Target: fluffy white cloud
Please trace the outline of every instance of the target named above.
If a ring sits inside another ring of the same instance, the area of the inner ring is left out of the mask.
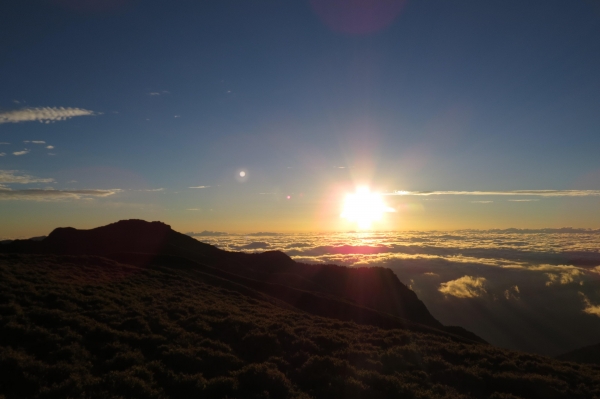
[[[88,116],[101,114],[93,111],[79,108],[51,107],[39,107],[35,108],[24,108],[16,110],[0,112],[0,124],[7,123],[15,123],[33,121],[38,121],[44,123],[48,123],[65,120],[79,116]]]
[[[487,280],[483,277],[474,277],[466,275],[458,279],[446,282],[440,285],[439,291],[447,295],[450,295],[461,298],[474,298],[482,296],[487,293],[485,287]]]
[[[46,201],[69,200],[89,199],[95,197],[106,197],[112,195],[122,190],[115,189],[113,190],[96,190],[92,189],[88,190],[65,190],[43,189],[34,189],[14,190],[3,187],[0,187],[0,200],[23,200]]]
[[[31,151],[27,149],[23,149],[25,150],[13,152],[13,155],[18,156],[24,155],[30,152]]]
[[[54,149],[54,146],[50,145],[46,146],[47,149]]]

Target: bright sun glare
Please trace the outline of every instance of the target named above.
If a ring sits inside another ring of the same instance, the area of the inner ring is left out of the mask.
[[[346,195],[342,212],[341,217],[356,223],[360,229],[370,229],[373,222],[379,221],[385,212],[393,212],[394,210],[386,205],[381,195],[377,193],[371,193],[368,187],[358,187],[355,193]]]

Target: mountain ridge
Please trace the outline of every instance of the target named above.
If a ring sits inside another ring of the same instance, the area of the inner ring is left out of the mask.
[[[305,312],[312,306],[314,311],[330,317],[357,321],[378,320],[380,324],[398,325],[367,310],[389,315],[474,341],[485,342],[474,334],[459,327],[444,326],[430,314],[427,308],[414,292],[404,285],[390,269],[380,267],[366,268],[351,268],[334,265],[315,265],[298,263],[279,250],[252,254],[225,251],[175,231],[165,223],[130,219],[87,230],[80,230],[69,227],[55,229],[42,241],[16,240],[0,247],[0,252],[31,253],[61,255],[90,255],[112,257],[122,254],[146,254],[134,260],[137,265],[157,263],[161,256],[176,256],[212,268],[209,272],[214,274],[216,270],[229,273],[263,291],[294,305],[301,306],[293,300],[308,300],[311,305],[303,304]],[[169,264],[172,268],[177,262],[172,260]],[[311,293],[299,295],[296,291]]]

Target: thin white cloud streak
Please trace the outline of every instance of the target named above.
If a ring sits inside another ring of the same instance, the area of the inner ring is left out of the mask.
[[[513,190],[511,191],[396,191],[389,193],[385,193],[382,195],[415,196],[428,196],[447,195],[470,196],[530,196],[553,197],[573,197],[596,196],[600,196],[600,190]]]
[[[20,184],[43,183],[53,183],[55,179],[49,178],[39,178],[31,176],[26,174],[22,174],[18,171],[14,170],[0,170],[0,183],[8,184],[13,183]]]
[[[108,197],[122,191],[118,189],[108,190],[97,190],[93,189],[85,190],[65,190],[43,189],[34,189],[14,190],[3,187],[0,187],[0,200],[22,200],[45,201],[75,200],[88,199],[95,197]]]
[[[13,155],[18,156],[24,155],[29,153],[31,151],[26,149],[22,151],[19,151],[13,152]]]
[[[191,187],[188,188],[192,189],[199,189],[208,188],[211,186],[195,186]]]
[[[10,143],[6,142],[0,142],[0,145],[10,145]]]
[[[45,149],[54,149],[55,147],[51,145],[49,145],[45,147],[47,148]]]
[[[93,111],[79,108],[51,107],[38,107],[36,108],[26,108],[4,112],[0,112],[0,124],[7,123],[16,123],[34,121],[38,121],[44,123],[49,123],[58,121],[62,121],[79,116],[86,116],[99,115],[102,113],[97,113]]]
[[[444,294],[454,296],[460,298],[473,298],[482,296],[487,293],[485,286],[487,280],[483,277],[474,277],[466,275],[458,279],[446,282],[441,284],[438,290]]]
[[[40,144],[44,144],[46,143],[45,141],[35,140],[29,141],[31,140],[26,140],[22,142],[27,143]]]

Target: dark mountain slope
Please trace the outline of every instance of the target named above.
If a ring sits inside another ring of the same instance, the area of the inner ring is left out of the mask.
[[[560,360],[567,361],[600,365],[600,344],[596,344],[577,349],[555,357]]]
[[[384,329],[319,317],[293,309],[257,291],[223,278],[196,270],[194,265],[137,267],[94,256],[0,254],[0,397],[8,399],[27,398],[188,398],[192,397],[253,399],[396,398],[496,399],[533,398],[600,399],[600,367],[562,362],[544,357],[455,340],[448,336],[400,329]]]
[[[58,228],[42,241],[19,240],[0,246],[0,252],[52,254],[89,255],[107,256],[128,253],[140,253],[152,255],[146,258],[148,262],[161,255],[182,257],[216,269],[249,279],[319,294],[317,297],[325,297],[386,313],[434,328],[445,329],[430,313],[414,292],[401,283],[391,270],[383,268],[350,268],[333,265],[308,265],[295,262],[285,254],[277,251],[270,251],[258,254],[249,254],[224,251],[172,230],[169,225],[159,222],[147,222],[139,220],[127,220],[88,230],[79,230],[72,228]],[[451,328],[447,330],[474,340],[478,338],[460,328]],[[317,302],[313,303],[316,311],[321,306],[331,309],[329,305]],[[330,312],[329,317],[336,317]]]
[[[381,328],[401,328],[413,331],[441,334],[463,342],[474,342],[485,343],[479,337],[459,327],[432,327],[362,306],[335,296],[327,295],[316,292],[306,291],[279,284],[250,279],[195,262],[185,258],[163,255],[150,257],[144,254],[120,253],[109,258],[125,264],[141,266],[145,268],[151,268],[165,272],[176,270],[186,276],[194,278],[199,276],[204,279],[213,276],[265,294],[291,305],[295,308],[315,315],[377,326]]]

